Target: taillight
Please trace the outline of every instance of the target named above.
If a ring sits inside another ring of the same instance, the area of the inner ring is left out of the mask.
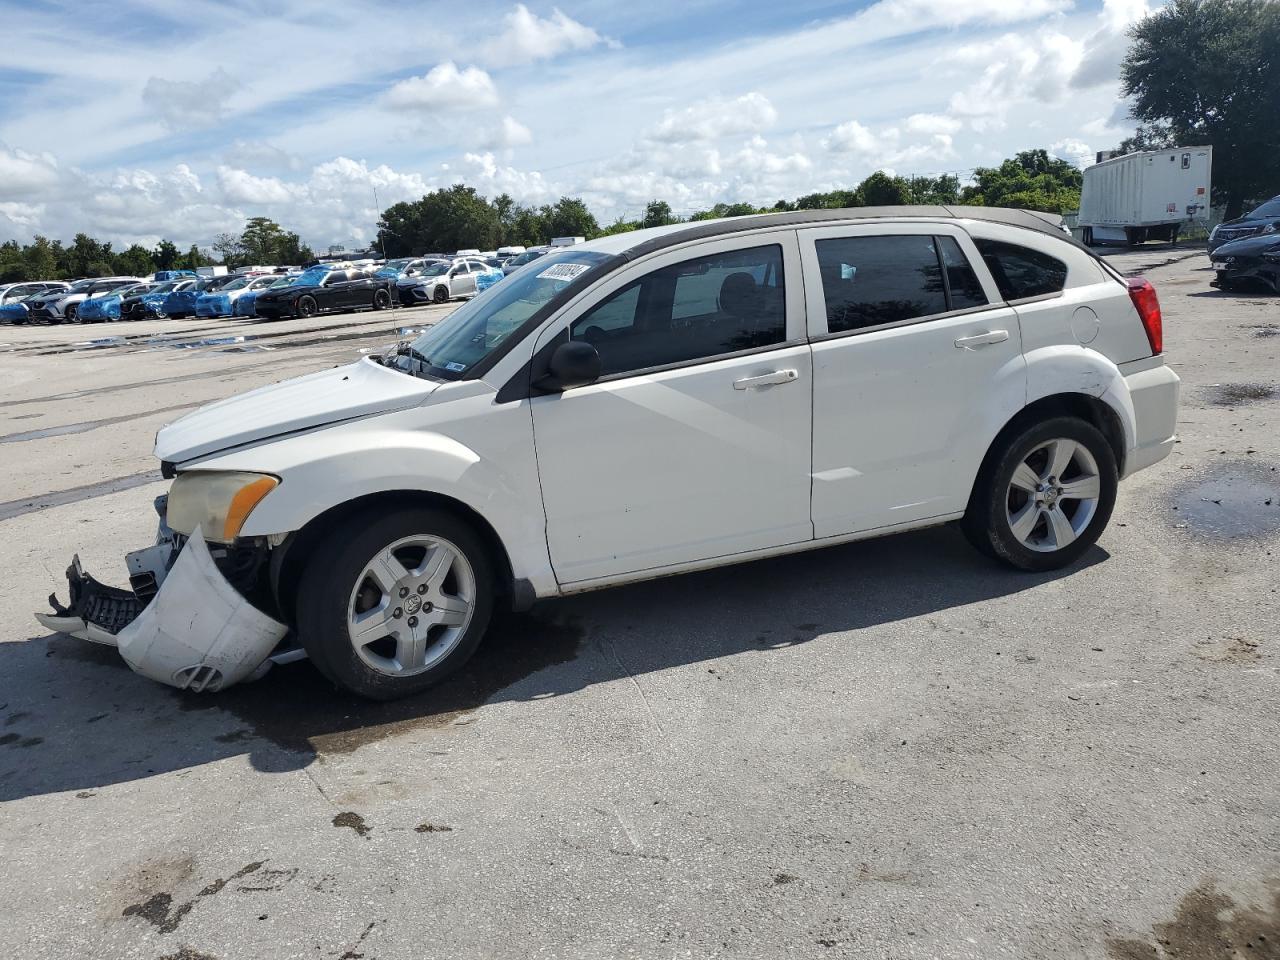
[[[1126,282],[1131,299],[1139,315],[1148,339],[1153,355],[1160,355],[1163,351],[1162,315],[1156,290],[1148,280],[1139,277],[1129,278]]]

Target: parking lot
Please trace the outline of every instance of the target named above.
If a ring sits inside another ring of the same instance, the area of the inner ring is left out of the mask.
[[[100,579],[125,583],[123,555],[154,536],[153,498],[165,490],[150,450],[156,429],[196,406],[267,383],[345,362],[447,315],[447,306],[266,323],[226,319],[0,328],[0,576],[0,794],[7,836],[0,945],[8,955],[164,958],[895,957],[1184,957],[1280,955],[1280,716],[1277,712],[1280,512],[1280,297],[1213,291],[1204,253],[1154,245],[1110,259],[1155,281],[1164,307],[1166,354],[1183,380],[1180,441],[1172,457],[1122,485],[1112,525],[1079,566],[1053,574],[1017,574],[984,560],[948,527],[555,601],[501,621],[462,674],[421,698],[376,705],[338,695],[303,661],[222,694],[184,694],[133,675],[113,650],[46,633],[34,620],[75,552]]]

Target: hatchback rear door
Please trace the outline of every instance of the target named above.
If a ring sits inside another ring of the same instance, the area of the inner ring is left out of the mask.
[[[967,233],[957,227],[938,223],[825,226],[800,231],[809,331],[814,348],[813,523],[818,539],[914,523],[962,513],[991,437],[1024,405],[1026,380],[1017,315],[1003,303]]]

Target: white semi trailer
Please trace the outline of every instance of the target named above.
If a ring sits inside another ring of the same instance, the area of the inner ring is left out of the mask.
[[[1211,185],[1212,147],[1200,146],[1141,152],[1110,158],[1084,169],[1079,222],[1084,244],[1105,243],[1137,244],[1149,240],[1176,242],[1181,226],[1185,221],[1207,217]]]

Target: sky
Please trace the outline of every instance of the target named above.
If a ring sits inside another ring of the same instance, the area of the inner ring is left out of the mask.
[[[219,232],[239,233],[249,216],[269,216],[317,248],[368,244],[382,207],[460,182],[531,205],[581,196],[602,223],[638,216],[651,198],[665,199],[678,214],[736,200],[760,204],[855,184],[877,168],[905,175],[969,174],[1024,149],[1039,148],[1081,164],[1133,131],[1117,89],[1126,27],[1152,10],[1151,0],[792,0],[788,3],[687,0],[450,3],[404,0],[327,4],[296,0],[0,0],[6,39],[0,65],[0,239],[27,241],[36,233],[67,241],[78,231],[116,243],[208,245]]]

